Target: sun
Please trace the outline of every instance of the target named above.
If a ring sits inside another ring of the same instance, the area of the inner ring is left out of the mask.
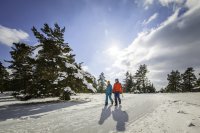
[[[119,54],[120,50],[120,48],[116,45],[112,46],[107,50],[107,51],[110,56],[117,56]]]
[[[109,47],[106,52],[106,53],[112,57],[114,57],[118,56],[120,52],[120,48],[116,45]]]
[[[106,56],[107,55],[111,58],[115,58],[120,55],[121,51],[121,47],[120,49],[121,44],[120,40],[113,38],[107,43],[106,51],[105,49]]]

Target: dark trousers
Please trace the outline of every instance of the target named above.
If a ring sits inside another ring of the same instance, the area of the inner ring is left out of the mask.
[[[114,94],[115,98],[115,103],[117,106],[118,102],[117,102],[118,100],[120,105],[121,104],[120,93],[119,92],[115,92]]]
[[[112,104],[113,102],[111,95],[112,94],[106,94],[106,102],[104,103],[108,103],[108,97],[110,100]]]

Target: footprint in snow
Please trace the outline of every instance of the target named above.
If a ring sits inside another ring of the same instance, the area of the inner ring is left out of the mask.
[[[190,127],[196,126],[192,123],[192,122],[187,126]]]
[[[174,100],[173,103],[180,102],[180,100]]]
[[[187,114],[189,114],[185,112],[181,110],[180,110],[176,113]]]

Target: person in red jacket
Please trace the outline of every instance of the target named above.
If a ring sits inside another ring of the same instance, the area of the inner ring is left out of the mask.
[[[117,100],[118,102],[119,100],[119,104],[121,104],[120,94],[124,91],[121,90],[123,90],[121,84],[121,82],[120,84],[118,79],[115,79],[115,83],[113,87],[113,91],[115,99],[115,106],[119,105],[118,104]]]

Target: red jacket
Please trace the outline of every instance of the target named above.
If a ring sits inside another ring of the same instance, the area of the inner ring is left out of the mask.
[[[114,93],[117,92],[122,93],[122,88],[121,83],[115,83],[113,87],[113,91]]]

